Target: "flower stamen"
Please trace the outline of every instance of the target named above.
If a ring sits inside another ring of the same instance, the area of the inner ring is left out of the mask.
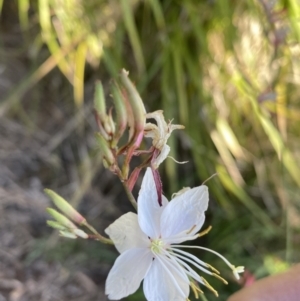
[[[217,274],[220,274],[220,272],[215,268],[211,265],[206,263],[207,267]]]
[[[193,225],[191,228],[186,234],[190,234],[196,226],[197,225]]]
[[[177,259],[178,261],[178,258],[186,261],[190,263],[200,270],[201,270],[206,273],[210,275],[212,275],[212,273],[203,267],[200,266],[200,265],[186,257],[179,255],[180,254],[173,253],[173,254]],[[188,254],[190,255],[192,254]],[[188,256],[190,257],[192,256]]]
[[[236,267],[229,262],[226,258],[217,252],[207,248],[198,246],[194,246],[178,245],[172,245],[172,247],[187,248],[194,248],[204,250],[214,254],[223,260],[232,271],[236,279],[239,280],[240,278],[239,273],[241,273],[244,271],[244,267],[242,266],[240,266]]]
[[[200,289],[196,283],[192,282],[191,281],[190,286],[194,294],[196,299],[199,299],[199,293],[202,294],[204,294],[204,292]]]
[[[203,268],[208,266],[208,264],[200,260],[200,259],[193,255],[182,250],[174,248],[170,248],[173,252],[173,255],[177,257],[181,257],[183,259],[187,261],[186,258],[187,257],[193,260],[194,261],[193,264],[194,265],[199,269],[205,272],[210,275],[213,274],[205,268]],[[175,253],[174,252],[180,253],[180,254],[184,255],[184,257],[179,255]],[[198,265],[199,265],[201,266],[198,267]],[[196,265],[197,262],[197,266]]]
[[[198,234],[198,237],[201,237],[209,233],[212,228],[212,226],[209,226],[209,227]]]
[[[219,274],[212,273],[212,277],[213,276],[218,279],[222,281],[223,283],[227,285],[228,283],[225,279],[218,275]]]
[[[171,254],[167,254],[168,257],[176,266],[179,265],[184,268],[185,273],[192,278],[202,284],[204,284],[202,280],[198,274],[187,264],[183,261],[177,257],[175,257],[172,255]]]
[[[172,159],[175,163],[180,164],[185,164],[189,162],[190,161],[179,161],[175,159],[175,158],[171,156],[168,156],[166,157]]]
[[[208,289],[214,293],[217,298],[219,296],[217,291],[211,286],[207,280],[206,281],[204,277],[201,277],[202,281],[203,279],[204,284]]]
[[[157,258],[163,268],[169,276],[171,279],[173,283],[182,297],[185,297],[185,295],[178,283],[177,281],[170,271],[166,266],[162,259],[158,256],[155,258]]]

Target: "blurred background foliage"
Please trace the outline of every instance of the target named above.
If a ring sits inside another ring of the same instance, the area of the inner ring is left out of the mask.
[[[41,162],[37,168],[27,167],[22,175],[14,178],[25,191],[30,185],[28,179],[39,178],[41,190],[47,186],[66,196],[95,221],[104,217],[103,227],[129,209],[123,191],[101,166],[101,159],[97,155],[93,133],[96,129],[92,114],[93,85],[96,79],[102,80],[108,93],[110,79],[116,77],[121,68],[128,70],[142,97],[148,112],[163,109],[166,117],[186,126],[185,130],[177,133],[171,138],[172,156],[181,161],[189,160],[189,164],[179,165],[168,159],[161,167],[165,194],[169,196],[183,186],[198,185],[214,174],[219,173],[207,183],[210,189],[211,200],[207,225],[212,224],[213,230],[200,243],[222,253],[238,265],[245,265],[248,271],[240,284],[232,283],[227,287],[217,285],[222,300],[254,277],[262,277],[285,269],[299,260],[299,231],[300,221],[298,193],[300,184],[300,125],[299,85],[300,81],[300,6],[297,0],[249,0],[245,1],[197,0],[172,1],[146,0],[1,0],[1,44],[0,115],[5,124],[16,123],[22,128],[21,133],[39,145],[30,142]],[[108,247],[93,244],[88,247],[51,238],[50,244],[45,231],[35,239],[34,250],[25,255],[29,261],[40,256],[44,251],[37,251],[48,239],[47,246],[51,245],[49,260],[64,260],[70,256],[89,266],[92,261],[113,263],[115,256]],[[102,196],[98,200],[102,205],[86,206],[85,201],[92,192]],[[215,258],[199,252],[198,256],[204,256],[206,261],[213,263]],[[139,292],[127,300],[142,300]],[[206,293],[207,300],[216,300],[212,294]],[[99,210],[98,215],[91,213],[95,207]],[[222,270],[222,263],[213,264]]]

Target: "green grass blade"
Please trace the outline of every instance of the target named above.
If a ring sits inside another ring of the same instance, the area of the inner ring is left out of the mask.
[[[124,23],[128,33],[131,44],[133,49],[134,55],[138,68],[140,74],[142,74],[143,73],[145,69],[145,65],[143,53],[137,29],[134,18],[133,9],[128,0],[121,0],[121,5],[124,17]]]
[[[84,74],[86,58],[87,49],[87,45],[83,42],[84,43],[79,44],[75,55],[75,61],[74,84],[74,99],[77,106],[80,107],[82,106],[84,98]]]
[[[300,40],[300,25],[299,21],[300,17],[300,8],[299,1],[297,0],[288,0],[287,3],[289,15],[289,19],[295,32],[298,43]]]
[[[183,68],[183,63],[182,58],[183,58],[180,47],[181,43],[177,43],[177,44],[173,46],[173,55],[175,74],[175,79],[177,91],[177,95],[179,104],[179,112],[180,122],[183,124],[187,124],[188,120],[188,110],[187,112],[188,105],[186,92],[185,87],[185,78]]]
[[[252,106],[253,111],[259,122],[269,139],[279,159],[283,164],[297,185],[300,187],[300,170],[298,164],[294,158],[292,154],[288,148],[285,144],[279,132],[275,127],[272,122],[264,113],[260,107],[257,101],[247,89],[247,84],[240,82],[244,80],[240,77],[236,75],[235,80],[236,84],[240,91],[250,102]]]
[[[51,53],[57,60],[58,66],[64,75],[68,78],[72,84],[73,80],[71,69],[66,59],[65,58],[61,58],[59,54],[61,50],[61,48],[57,41],[57,38],[55,34],[52,29],[51,18],[51,9],[50,5],[49,0],[39,0],[39,19],[42,30],[42,35]]]
[[[149,4],[150,3],[158,28],[162,29],[165,28],[165,21],[161,4],[158,0],[148,0]]]
[[[234,195],[240,200],[243,204],[253,215],[259,222],[267,227],[270,232],[275,233],[276,233],[277,228],[269,216],[265,213],[263,209],[258,206],[247,194],[240,186],[236,185],[236,184],[228,174],[225,169],[223,165],[217,165],[216,169],[219,175],[219,177],[223,185]]]
[[[27,29],[29,24],[28,13],[30,5],[29,0],[18,0],[19,13],[19,17],[20,23],[22,29],[25,30]]]

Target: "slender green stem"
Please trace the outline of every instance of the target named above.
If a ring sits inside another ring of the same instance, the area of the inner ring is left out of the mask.
[[[106,238],[97,232],[95,228],[94,228],[85,221],[86,222],[82,223],[82,226],[84,226],[90,230],[94,235],[95,233],[95,237],[101,242],[105,244],[112,244],[112,245],[114,244],[112,240],[107,238]]]

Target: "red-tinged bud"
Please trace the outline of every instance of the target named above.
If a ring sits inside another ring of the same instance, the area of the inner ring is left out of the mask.
[[[131,142],[130,140],[130,145],[134,146],[134,148],[140,147],[139,146],[143,137],[143,133],[145,125],[146,119],[146,111],[142,100],[140,96],[135,87],[128,77],[128,72],[127,72],[123,69],[121,72],[120,76],[121,82],[126,91],[128,97],[128,101],[131,107],[134,121],[134,132]]]
[[[84,220],[85,222],[85,218],[77,211],[64,199],[56,193],[53,191],[49,189],[44,189],[45,193],[50,197],[55,205],[67,216],[76,223],[80,225]]]

